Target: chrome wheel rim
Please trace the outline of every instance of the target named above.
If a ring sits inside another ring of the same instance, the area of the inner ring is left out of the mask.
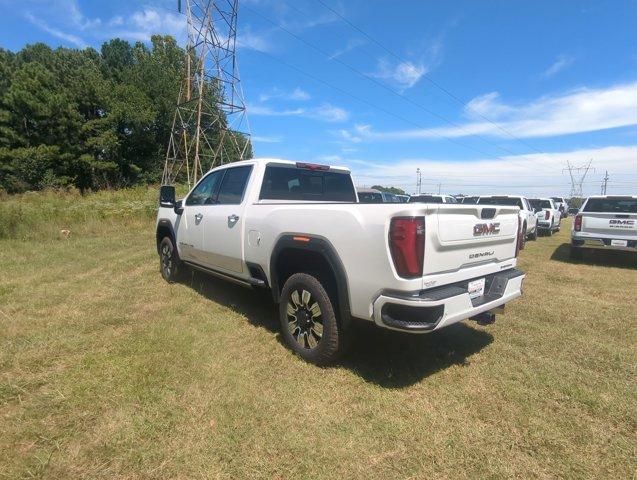
[[[323,326],[322,313],[318,302],[313,299],[311,293],[304,289],[297,289],[292,292],[288,300],[286,308],[288,327],[289,332],[298,345],[305,349],[312,350],[318,346],[322,338],[324,329]]]
[[[169,278],[172,271],[173,264],[172,253],[172,249],[167,244],[163,244],[161,252],[161,266],[165,276]]]

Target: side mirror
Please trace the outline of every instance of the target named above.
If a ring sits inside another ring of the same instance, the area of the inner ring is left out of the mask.
[[[171,185],[164,185],[160,187],[160,206],[167,208],[173,208],[175,213],[179,216],[183,211],[182,200],[176,201],[175,187]]]
[[[160,187],[160,197],[159,201],[161,207],[171,208],[174,207],[176,200],[175,191],[175,187],[171,185],[164,185]]]

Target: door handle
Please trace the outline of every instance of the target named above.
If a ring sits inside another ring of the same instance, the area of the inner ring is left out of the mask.
[[[227,217],[229,222],[232,223],[234,223],[238,221],[239,220],[239,216],[235,215],[237,214],[232,214]]]
[[[200,213],[197,213],[194,217],[196,222],[200,222],[203,217],[204,216]]]

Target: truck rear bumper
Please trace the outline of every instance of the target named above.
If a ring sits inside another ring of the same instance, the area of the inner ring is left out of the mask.
[[[473,299],[469,296],[468,287],[469,282],[478,279],[472,279],[418,292],[405,293],[395,292],[384,292],[373,302],[373,319],[378,326],[391,329],[416,333],[425,333],[442,328],[501,306],[522,295],[522,284],[525,277],[524,273],[520,270],[514,268],[485,276],[485,284],[484,295]]]
[[[571,241],[571,247],[592,249],[615,250],[637,252],[637,240],[621,240],[626,242],[626,246],[620,245],[613,245],[613,239],[609,238],[592,238],[588,237],[584,238],[579,238],[573,237]]]

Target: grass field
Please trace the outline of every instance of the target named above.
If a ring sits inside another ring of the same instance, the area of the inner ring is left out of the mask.
[[[324,370],[300,361],[280,342],[274,308],[266,296],[195,273],[183,284],[167,285],[160,277],[154,243],[152,214],[156,191],[137,191],[57,198],[53,193],[3,199],[0,225],[11,215],[12,224],[0,236],[0,478],[363,478],[634,478],[637,467],[637,259],[624,255],[599,255],[574,264],[568,258],[568,225],[557,235],[528,243],[519,260],[527,274],[524,295],[490,328],[464,323],[427,336],[410,336],[358,326],[351,354],[338,365]],[[61,227],[72,230],[68,240],[58,235]]]

